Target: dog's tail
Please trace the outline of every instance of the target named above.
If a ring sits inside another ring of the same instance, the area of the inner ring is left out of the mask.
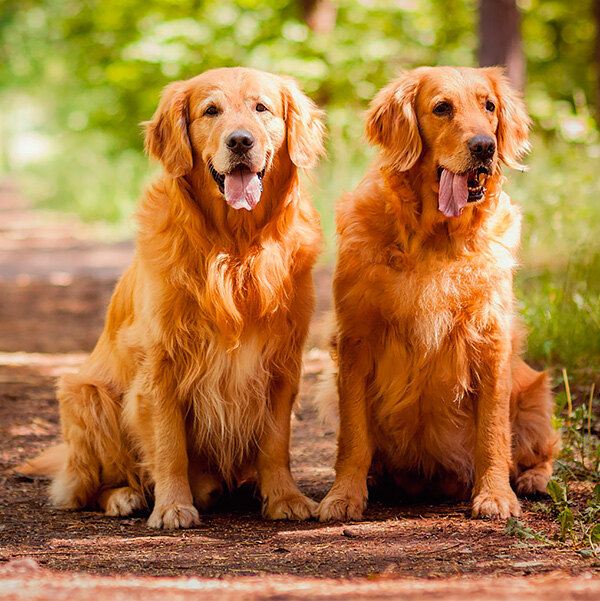
[[[538,372],[530,367],[521,358],[517,357],[513,361],[512,375],[513,385],[511,397],[511,414],[512,420],[513,458],[516,465],[531,466],[545,461],[550,462],[557,455],[560,448],[560,438],[554,427],[552,418],[554,407],[554,401],[548,376],[545,372]]]
[[[66,461],[67,451],[67,447],[66,443],[61,443],[43,451],[35,457],[26,461],[14,470],[16,473],[32,477],[52,477],[56,476]]]

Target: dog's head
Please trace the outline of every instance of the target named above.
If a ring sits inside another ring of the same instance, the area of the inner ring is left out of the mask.
[[[500,68],[481,68],[424,67],[405,73],[386,87],[375,97],[367,114],[366,132],[369,141],[382,147],[384,163],[394,170],[407,171],[419,163],[424,178],[431,180],[437,189],[439,210],[448,217],[458,217],[467,203],[478,203],[486,198],[486,183],[489,177],[499,172],[499,160],[511,167],[520,169],[519,158],[529,149],[528,138],[530,121],[523,103],[508,83]]]
[[[284,155],[297,168],[311,168],[323,150],[323,138],[324,128],[321,121],[321,112],[300,90],[292,78],[244,68],[225,68],[208,71],[190,80],[175,82],[165,88],[158,108],[152,120],[146,123],[146,150],[161,162],[167,174],[174,178],[185,176],[198,169],[210,176],[204,179],[234,209],[253,210],[260,200],[263,187],[263,181]]]

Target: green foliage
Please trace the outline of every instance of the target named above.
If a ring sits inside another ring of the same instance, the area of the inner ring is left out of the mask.
[[[553,501],[553,512],[560,527],[560,532],[557,536],[557,540],[561,543],[568,544],[576,549],[583,557],[597,556],[600,549],[600,483],[596,484],[583,509],[574,507],[574,503],[569,500],[567,483],[562,484],[555,480],[551,480],[548,485],[547,491]]]
[[[330,33],[313,33],[303,21],[299,0],[240,0],[236,2],[200,0],[4,0],[0,22],[0,169],[33,173],[32,191],[44,193],[35,199],[60,209],[70,207],[87,217],[122,219],[132,206],[122,198],[134,188],[133,178],[142,176],[135,167],[121,188],[115,179],[121,165],[129,163],[131,150],[141,154],[140,122],[152,116],[160,89],[171,80],[189,77],[211,67],[242,65],[295,75],[311,97],[327,108],[332,163],[320,172],[328,174],[319,203],[329,209],[332,198],[356,181],[356,171],[366,163],[361,121],[356,117],[374,94],[397,70],[423,64],[475,65],[477,3],[473,0],[368,0],[336,0],[336,25]],[[529,63],[529,103],[540,126],[571,139],[590,141],[594,134],[588,104],[592,95],[593,72],[589,59],[593,42],[589,0],[574,6],[565,0],[523,2],[525,47]],[[32,130],[47,136],[53,151],[33,165],[16,159],[10,149],[11,140]],[[95,200],[78,198],[76,172],[67,168],[86,153],[88,163],[98,165],[95,175],[108,181],[98,186]],[[35,120],[19,108],[24,104],[35,108]],[[49,173],[59,172],[55,182]]]
[[[594,386],[585,398],[573,398],[566,371],[564,371],[564,392],[557,396],[555,412],[556,426],[562,430],[562,446],[553,479],[548,484],[546,489],[551,501],[551,505],[537,503],[536,509],[545,513],[551,513],[560,529],[554,538],[557,544],[568,546],[574,549],[583,557],[597,556],[600,549],[600,442],[594,432],[596,425],[594,406],[598,403],[594,397]],[[569,489],[576,489],[579,493],[577,499],[571,499]],[[517,528],[507,529],[506,534],[520,535]],[[546,536],[541,533],[535,533],[538,540]]]
[[[598,68],[592,61],[595,29],[591,16],[593,0],[583,0],[579,2],[570,2],[559,0],[525,0],[519,3],[523,10],[522,32],[530,79],[528,90],[529,106],[531,112],[545,130],[560,130],[565,119],[570,116],[578,115],[583,118],[587,130],[590,126],[589,107],[593,106]]]
[[[241,65],[294,75],[313,98],[327,109],[332,161],[319,172],[325,175],[323,191],[316,190],[317,203],[322,206],[327,232],[332,232],[332,200],[357,181],[355,176],[363,167],[368,153],[362,140],[362,123],[357,117],[375,91],[400,69],[422,64],[473,64],[475,1],[415,0],[411,2],[338,0],[336,27],[328,34],[313,33],[302,20],[301,3],[295,0],[219,2],[211,0],[9,0],[4,2],[0,23],[0,169],[21,173],[34,199],[45,206],[76,211],[87,218],[121,220],[129,214],[143,180],[141,161],[133,158],[132,151],[141,156],[142,142],[138,123],[152,117],[161,88],[174,79],[186,78],[213,67]],[[22,162],[10,150],[11,141],[33,130],[50,140],[51,151],[43,160]],[[82,176],[72,166],[95,166],[91,177],[94,185],[83,195],[78,192]],[[450,9],[454,19],[444,18]]]
[[[138,122],[152,115],[160,89],[171,80],[186,78],[213,67],[242,65],[294,75],[318,102],[330,106],[356,107],[363,105],[398,69],[422,63],[472,63],[473,17],[470,4],[453,0],[454,14],[464,26],[459,28],[443,16],[452,7],[435,0],[400,3],[384,0],[362,3],[351,0],[338,1],[337,25],[330,34],[313,33],[302,21],[299,1],[286,0],[230,2],[202,1],[134,0],[56,0],[11,4],[4,25],[4,67],[0,72],[0,81],[50,102],[53,122],[61,128],[85,131],[97,128],[114,133],[122,147],[139,148]],[[347,126],[356,120],[346,119]]]
[[[516,518],[508,518],[503,532],[509,536],[517,537],[524,540],[537,541],[551,545],[551,541],[542,533],[538,532],[527,526],[521,521]]]
[[[562,430],[562,446],[554,477],[548,484],[546,491],[550,499],[549,503],[536,503],[533,507],[535,512],[552,515],[560,530],[553,536],[535,530],[514,518],[508,520],[504,531],[506,535],[518,537],[526,541],[538,541],[554,546],[559,545],[571,548],[585,558],[594,556],[599,558],[600,544],[600,441],[593,433],[592,424],[596,425],[595,420],[593,387],[587,399],[573,399],[565,372],[565,391],[558,396],[555,412],[556,420],[555,426]],[[577,498],[571,498],[570,489],[575,489],[578,493]]]
[[[113,156],[103,149],[110,146],[111,140],[100,133],[94,133],[85,137],[86,141],[85,147],[81,148],[77,141],[68,140],[63,141],[72,151],[69,162],[42,162],[29,168],[27,177],[23,179],[23,192],[27,197],[36,199],[38,206],[69,213],[75,213],[84,220],[93,221],[101,220],[117,224],[126,220],[132,215],[137,200],[141,194],[144,181],[148,179],[153,170],[148,164],[147,158],[140,153],[132,150],[124,150]]]
[[[570,255],[556,256],[556,263],[525,270],[519,274],[517,296],[521,302],[522,312],[528,331],[528,356],[536,362],[557,367],[566,367],[580,382],[593,377],[600,368],[600,290],[596,284],[600,275],[600,257],[597,248],[592,248],[588,257],[584,251],[578,251]],[[539,252],[549,252],[550,248],[541,247]]]
[[[594,434],[598,405],[598,401],[595,397],[595,387],[593,383],[589,389],[571,394],[571,384],[566,370],[562,370],[564,390],[557,394],[555,401],[555,426],[562,431],[562,446],[559,459],[559,472],[566,477],[594,481],[600,481],[600,442]]]
[[[539,364],[565,367],[580,380],[589,381],[591,374],[600,372],[600,247],[596,224],[600,222],[600,179],[598,175],[598,160],[600,156],[600,145],[596,142],[585,144],[569,142],[559,139],[549,140],[542,136],[536,136],[533,141],[533,151],[528,160],[530,170],[524,173],[507,173],[509,179],[507,190],[524,211],[523,236],[521,259],[524,268],[518,272],[516,295],[522,306],[522,314],[529,333],[528,356]]]
[[[527,158],[528,170],[522,173],[507,170],[508,184],[506,188],[513,200],[524,208],[523,241],[521,253],[523,261],[529,265],[538,266],[557,262],[557,257],[566,265],[568,259],[578,254],[587,252],[598,243],[595,224],[600,218],[600,203],[593,201],[600,196],[600,179],[597,174],[600,157],[600,139],[596,130],[587,144],[567,141],[559,137],[551,137],[538,133],[533,136],[531,153]]]

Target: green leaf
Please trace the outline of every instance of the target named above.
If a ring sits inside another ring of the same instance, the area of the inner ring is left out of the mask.
[[[594,486],[592,497],[594,504],[600,504],[600,482],[599,482]]]
[[[559,483],[555,480],[549,480],[546,490],[549,495],[552,499],[556,505],[560,506],[567,503],[567,495],[566,488]]]
[[[567,404],[567,395],[563,392],[561,392],[556,395],[555,400],[555,415],[558,416],[560,415]]]
[[[593,544],[600,544],[600,523],[596,523],[592,528],[589,533],[589,538]]]
[[[567,535],[571,536],[575,519],[573,514],[570,508],[565,507],[558,516],[558,520],[561,526],[561,533],[560,538],[563,542],[565,540]]]

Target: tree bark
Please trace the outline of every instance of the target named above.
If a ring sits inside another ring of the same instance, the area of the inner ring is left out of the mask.
[[[480,0],[479,15],[479,51],[478,56],[480,66],[503,65],[506,69],[507,75],[513,86],[522,91],[525,87],[526,67],[522,46],[521,27],[521,14],[515,0]]]
[[[312,31],[319,33],[329,33],[334,29],[337,15],[337,8],[332,0],[301,0],[304,21]]]

